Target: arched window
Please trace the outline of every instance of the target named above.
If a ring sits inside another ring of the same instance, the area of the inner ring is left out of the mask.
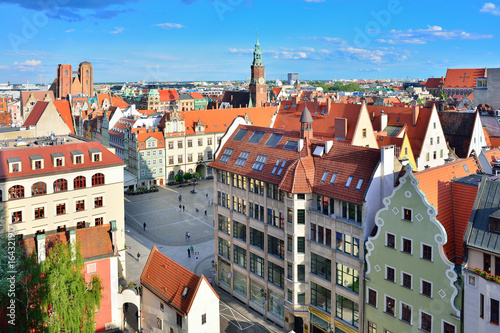
[[[45,182],[36,182],[38,183],[34,183],[31,188],[31,195],[33,196],[42,195],[47,193],[47,186]]]
[[[65,75],[68,75],[68,71],[66,69],[65,71]]]
[[[25,198],[24,197],[24,186],[18,185],[14,185],[16,186],[12,186],[9,190],[9,199]]]
[[[68,183],[66,179],[57,179],[53,184],[53,190],[54,192],[67,191],[68,189]]]
[[[74,179],[74,189],[83,188],[87,187],[86,186],[86,178],[83,176],[79,176]]]
[[[172,123],[172,132],[178,132],[178,123],[177,119],[174,119]]]
[[[99,173],[92,175],[92,186],[103,185],[105,184],[104,174],[100,173]]]
[[[169,174],[168,179],[172,180],[173,178],[174,180],[174,174],[175,176],[174,171],[170,171]]]

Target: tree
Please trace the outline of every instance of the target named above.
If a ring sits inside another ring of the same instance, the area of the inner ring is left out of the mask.
[[[179,182],[183,182],[183,175],[179,174],[176,174],[174,177],[175,181],[181,183]]]
[[[185,173],[183,177],[186,181],[191,179],[192,178],[192,174],[190,173]]]
[[[194,175],[195,180],[200,178],[201,176],[199,172],[195,172]]]
[[[45,321],[48,327],[48,332],[58,333],[63,329],[67,332],[94,332],[95,328],[94,325],[95,311],[100,308],[100,302],[102,298],[102,291],[103,287],[98,275],[93,275],[89,283],[85,283],[85,278],[82,272],[84,268],[84,261],[80,251],[80,245],[75,246],[70,243],[58,242],[50,250],[49,254],[46,259],[42,264],[42,270],[46,276],[43,280],[46,290],[46,294],[43,300],[44,305],[47,310],[45,313]]]

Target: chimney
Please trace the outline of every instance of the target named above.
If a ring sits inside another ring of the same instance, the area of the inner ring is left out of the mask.
[[[380,130],[382,133],[387,126],[388,120],[388,116],[382,109],[381,114],[380,120],[381,124],[380,123],[381,127]]]
[[[331,105],[332,101],[331,101],[330,97],[327,97],[326,101],[327,103],[327,114],[329,114],[331,109]]]
[[[296,106],[298,101],[298,95],[293,95],[292,98],[292,106]]]
[[[335,118],[335,139],[338,140],[344,141],[346,140],[347,130],[347,119],[345,118]]]
[[[382,183],[380,185],[380,192],[381,190],[380,196],[382,199],[392,194],[394,187],[394,153],[395,145],[388,145],[390,146],[385,146],[381,148],[381,178]]]
[[[413,126],[417,126],[416,125],[418,119],[419,113],[419,106],[417,105],[416,104],[413,108],[412,116],[413,120]]]
[[[298,141],[298,145],[297,149],[299,149],[296,151],[300,152],[302,149],[304,145],[304,139],[299,139]]]
[[[37,234],[36,237],[37,248],[38,262],[39,264],[46,260],[46,251],[45,234]]]

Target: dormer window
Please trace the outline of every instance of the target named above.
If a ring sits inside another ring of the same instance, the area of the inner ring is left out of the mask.
[[[489,216],[489,220],[490,230],[491,232],[500,233],[500,210],[497,210]]]
[[[30,156],[30,158],[32,170],[39,170],[43,169],[44,165],[42,156],[40,155],[33,155],[35,156]]]
[[[8,158],[7,160],[9,167],[9,173],[15,173],[20,172],[22,171],[21,162],[20,158],[16,157],[12,158]]]
[[[71,152],[73,163],[74,164],[83,164],[84,159],[83,158],[83,152],[79,150],[77,151],[73,151]]]
[[[90,149],[89,151],[92,163],[93,162],[98,162],[102,160],[102,153],[99,149],[95,148],[94,149]]]
[[[61,153],[55,153],[51,154],[53,166],[56,167],[60,167],[64,166],[64,155]]]

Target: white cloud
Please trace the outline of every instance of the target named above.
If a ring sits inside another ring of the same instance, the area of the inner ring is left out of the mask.
[[[75,31],[75,29],[69,29],[64,31],[67,33],[70,33]]]
[[[20,71],[33,71],[39,66],[42,64],[41,60],[25,60],[27,61],[21,63],[17,62],[14,62],[12,69],[14,69]]]
[[[117,34],[121,33],[126,29],[122,27],[115,27],[115,30],[113,31],[108,32],[112,34]]]
[[[496,5],[492,3],[485,3],[481,9],[480,12],[489,13],[494,14],[492,15],[500,16],[500,7],[496,7]]]
[[[163,29],[177,28],[176,29],[184,28],[184,26],[180,24],[176,23],[160,23],[162,24],[157,24],[153,26],[159,27]]]
[[[466,32],[462,30],[446,30],[439,26],[433,25],[435,26],[428,25],[427,29],[392,30],[381,34],[388,38],[380,38],[375,41],[382,44],[396,45],[394,44],[426,44],[427,42],[441,40],[472,40],[493,38],[493,35],[486,35]]]

